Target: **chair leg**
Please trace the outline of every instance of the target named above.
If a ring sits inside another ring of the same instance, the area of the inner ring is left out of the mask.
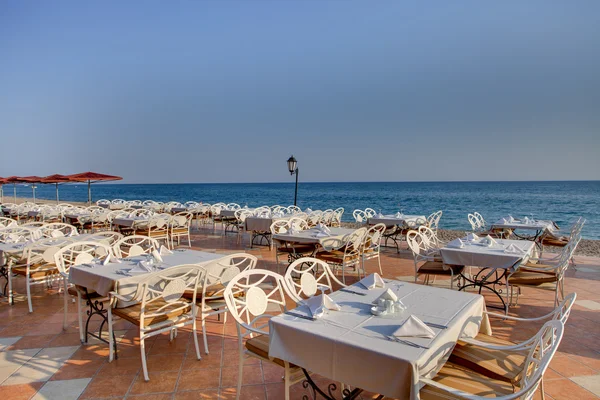
[[[383,276],[381,261],[381,259],[379,255],[377,256],[378,262],[378,263],[380,271],[380,275]]]
[[[145,337],[142,333],[140,340],[140,347],[142,363],[144,377],[145,381],[149,381],[146,358],[145,349]]]
[[[540,383],[540,388],[541,400],[545,400],[544,385],[544,380],[543,375],[542,375]]]
[[[205,354],[209,354],[207,339],[205,324],[205,319],[203,315],[202,317],[202,326],[203,338],[204,344]]]
[[[198,340],[197,333],[197,323],[195,317],[193,322],[192,329],[192,333],[194,338],[194,342],[196,353],[197,359],[200,360],[201,360],[201,355],[200,353]],[[203,328],[203,332],[204,334],[204,330]]]
[[[112,308],[109,302],[107,310],[108,327],[109,345],[109,362],[112,362],[114,358],[114,348],[113,329]]]
[[[68,296],[69,298],[67,287],[68,289],[68,284],[67,279],[65,276],[63,279],[64,308],[63,329],[64,330],[68,329],[67,328],[67,322],[68,302]]]
[[[85,335],[84,332],[82,314],[81,305],[82,299],[79,290],[77,292],[77,303],[78,323],[80,335],[80,339],[81,343],[85,343],[86,341]]]
[[[32,313],[33,311],[32,305],[31,290],[30,284],[29,277],[26,277],[26,291],[28,304],[29,312]]]
[[[244,353],[245,352],[241,350],[243,349],[239,349],[239,359],[238,374],[238,378],[236,394],[236,400],[239,400],[240,398],[242,384],[243,374]]]
[[[286,365],[284,369],[284,384],[285,396],[285,400],[289,400],[290,396],[290,386],[291,381],[289,365],[285,362]]]
[[[12,286],[12,273],[10,265],[7,269],[8,269],[8,294],[9,304],[12,305],[14,304],[14,300]]]

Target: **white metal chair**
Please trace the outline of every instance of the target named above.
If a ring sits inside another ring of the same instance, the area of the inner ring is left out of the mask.
[[[201,282],[201,287],[196,299],[198,307],[198,316],[201,320],[205,353],[209,354],[208,344],[205,323],[206,319],[211,316],[224,314],[223,321],[226,322],[227,314],[228,309],[224,299],[224,294],[227,284],[241,272],[254,269],[258,261],[256,257],[252,255],[243,253],[229,255],[203,266],[205,273]],[[243,295],[240,291],[236,296]]]
[[[316,253],[315,257],[328,263],[336,268],[340,268],[342,272],[342,281],[345,285],[345,271],[349,268],[355,268],[359,277],[360,277],[361,260],[361,254],[363,246],[364,238],[367,233],[367,228],[360,228],[345,236],[343,241],[343,245],[341,249],[336,245],[330,247],[327,242],[322,243],[324,250]]]
[[[374,209],[370,208],[366,208],[364,212],[365,212],[365,216],[368,218],[371,218],[378,214],[377,213]]]
[[[93,235],[93,240],[96,241],[109,245],[112,248],[113,245],[124,237],[123,235],[117,232],[111,231],[103,231],[99,232],[95,232]]]
[[[492,379],[469,369],[447,362],[433,378],[420,378],[419,382],[425,385],[420,391],[421,400],[456,399],[464,399],[475,400],[493,398],[505,400],[511,400],[516,399],[531,400],[542,381],[543,376],[551,361],[561,341],[564,331],[564,324],[560,321],[554,320],[546,323],[534,337],[528,341],[518,345],[512,346],[510,350],[528,352],[516,388],[512,384],[500,380]]]
[[[337,227],[341,226],[342,217],[344,212],[344,208],[341,207],[333,211],[329,225],[333,227]]]
[[[48,223],[50,224],[45,224],[39,228],[41,233],[43,237],[50,237],[54,238],[78,236],[77,228],[73,225],[62,223]]]
[[[339,287],[345,287],[346,285],[339,281],[335,276],[326,262],[312,257],[303,257],[290,264],[287,269],[284,278],[292,298],[297,302],[315,295],[319,290],[334,292],[334,283]]]
[[[190,236],[191,222],[193,218],[193,214],[189,212],[181,212],[174,215],[169,219],[168,226],[168,234],[170,238],[171,244],[171,248],[175,248],[173,247],[176,238],[178,247],[181,243],[181,238],[187,237],[188,247],[191,247],[191,238]]]
[[[362,248],[361,254],[361,258],[363,274],[366,275],[365,264],[364,266],[366,260],[377,259],[381,276],[383,273],[381,263],[380,252],[381,242],[384,233],[386,229],[386,225],[382,223],[371,226],[368,228],[366,233],[364,237],[364,242]]]
[[[197,359],[201,360],[196,327],[196,298],[198,285],[203,272],[202,267],[195,265],[184,265],[173,267],[157,272],[149,274],[138,286],[137,298],[141,303],[122,308],[116,307],[119,300],[128,302],[133,299],[114,292],[110,293],[110,304],[108,308],[109,340],[109,363],[114,359],[113,314],[138,326],[140,335],[140,348],[144,379],[149,382],[148,370],[146,360],[145,341],[149,338],[170,331],[171,339],[175,336],[178,328],[191,325]],[[188,290],[192,291],[192,299],[186,299],[183,294]]]
[[[111,248],[107,245],[103,243],[91,241],[81,241],[79,242],[73,242],[62,247],[58,250],[54,252],[54,262],[63,280],[64,300],[64,313],[63,328],[67,329],[68,296],[69,298],[69,271],[71,267],[93,262],[96,259],[99,263],[111,253]],[[80,290],[76,290],[78,298],[77,307],[78,305],[78,316],[80,335],[83,338],[83,327],[81,307],[81,300],[82,298]]]
[[[255,269],[242,272],[229,282],[224,293],[227,306],[236,323],[238,335],[239,357],[236,399],[239,400],[242,386],[244,359],[245,354],[263,361],[272,363],[284,367],[284,384],[285,400],[289,400],[289,389],[292,384],[302,381],[304,377],[302,370],[284,360],[269,358],[269,334],[268,329],[269,321],[273,316],[270,306],[278,307],[281,312],[287,311],[286,302],[286,294],[291,297],[283,277],[275,272],[265,270]],[[239,296],[240,291],[244,296]]]
[[[294,243],[287,241],[281,241],[274,238],[275,235],[287,233],[290,229],[289,220],[276,220],[270,225],[270,230],[275,246],[276,263],[279,265],[279,255],[287,255],[288,259],[288,264],[294,260],[306,254],[313,253],[315,248],[313,245],[306,244]],[[308,224],[303,220],[299,220],[298,224]],[[298,228],[297,230],[302,230]]]
[[[320,211],[313,211],[307,215],[307,221],[309,228],[310,228],[314,227],[320,223],[322,218],[322,212]]]
[[[490,378],[508,382],[516,385],[523,369],[527,353],[520,347],[523,343],[527,343],[530,339],[520,343],[516,343],[481,333],[472,339],[466,338],[459,340],[452,352],[449,361],[456,364],[477,372]],[[548,314],[534,318],[521,318],[484,311],[487,316],[517,322],[517,330],[519,322],[534,322],[552,320],[558,320],[565,326],[577,296],[576,293],[570,293],[562,303]],[[541,397],[544,398],[543,377],[541,383]]]
[[[434,256],[428,254],[430,249],[427,241],[419,232],[412,230],[406,234],[407,243],[413,254],[415,269],[415,282],[418,282],[418,275],[425,275],[425,284],[428,284],[430,275],[436,276],[441,275],[450,277],[450,288],[453,289],[454,282],[455,278],[459,278],[464,266],[453,266],[444,264],[443,261],[434,258]]]
[[[240,209],[235,211],[237,234],[237,243],[241,243],[240,242],[246,229],[246,224],[245,222],[248,217],[252,215],[252,212],[246,209]]]
[[[144,254],[151,254],[155,250],[159,251],[160,246],[157,240],[146,236],[136,235],[132,235],[130,236],[126,236],[114,243],[112,249],[113,254],[118,258],[135,257]]]
[[[428,216],[427,219],[427,226],[437,235],[438,230],[439,222],[442,216],[443,212],[442,210],[435,212]]]
[[[0,217],[0,229],[2,229],[10,227],[15,227],[18,225],[17,221],[11,218],[4,217]]]
[[[364,223],[366,222],[368,218],[366,215],[365,211],[358,209],[357,209],[353,211],[353,216],[355,220],[355,222],[360,223]]]

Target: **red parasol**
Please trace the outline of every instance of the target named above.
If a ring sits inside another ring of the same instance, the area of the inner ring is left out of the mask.
[[[6,183],[13,183],[14,199],[15,204],[16,202],[16,183],[20,183],[24,182],[22,179],[22,178],[15,176],[10,176],[12,177],[5,178]]]
[[[91,183],[99,182],[104,181],[109,181],[122,180],[122,177],[103,174],[92,172],[85,172],[80,174],[68,175],[69,181],[84,182],[88,182],[88,202],[90,205],[92,200],[91,193]]]
[[[32,183],[31,188],[32,186],[33,196],[33,202],[34,204],[36,200],[35,191],[36,188],[35,183],[41,182],[43,178],[36,176],[28,176],[26,177],[22,177],[20,178],[21,182]]]
[[[59,183],[62,183],[71,182],[71,181],[68,176],[63,175],[59,174],[55,174],[42,178],[41,183],[48,184],[52,184],[53,182],[56,186],[56,199],[57,205],[59,202],[59,192],[58,187]]]

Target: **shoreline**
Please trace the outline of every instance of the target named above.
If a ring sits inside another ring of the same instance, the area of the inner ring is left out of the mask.
[[[588,239],[582,238],[575,252],[575,255],[584,256],[600,257],[600,240]],[[457,238],[465,236],[467,232],[463,230],[455,230],[441,229],[438,230],[441,241],[450,241]],[[36,204],[43,204],[56,205],[56,200],[36,199]],[[342,225],[351,228],[356,228],[363,225],[352,222],[342,221]],[[556,253],[560,252],[562,248],[547,246],[545,246],[545,251]],[[64,201],[60,201],[60,203],[66,203],[81,206],[87,206],[87,202]],[[32,202],[32,198],[17,197],[16,205],[25,202]],[[14,202],[13,197],[11,196],[4,196],[7,202]]]

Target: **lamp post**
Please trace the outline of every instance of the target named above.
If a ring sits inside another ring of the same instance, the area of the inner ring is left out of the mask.
[[[294,202],[294,206],[296,206],[297,202],[298,179],[298,176],[299,170],[297,166],[297,161],[294,157],[293,155],[287,160],[288,168],[288,169],[291,175],[296,175],[295,191]]]

